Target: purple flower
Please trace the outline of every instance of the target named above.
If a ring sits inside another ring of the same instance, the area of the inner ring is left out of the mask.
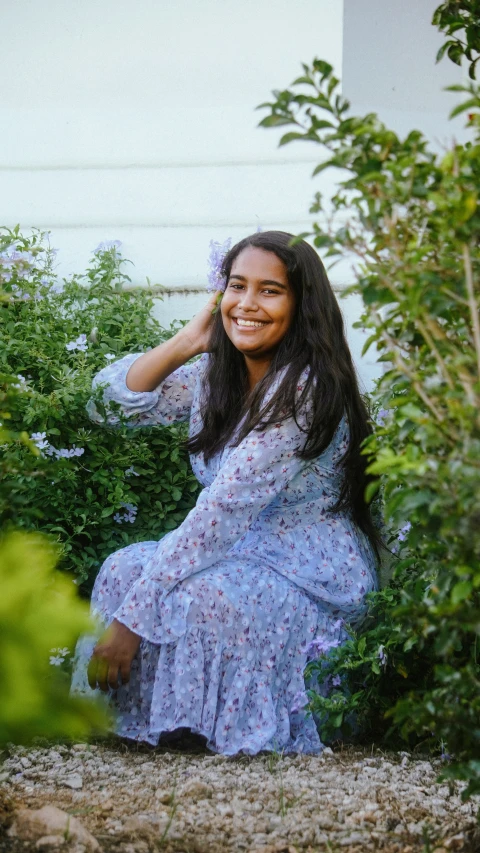
[[[119,512],[114,514],[114,520],[119,524],[127,522],[133,523],[135,521],[138,508],[134,505],[130,503],[122,503],[121,505],[123,509],[123,515]]]
[[[71,449],[65,448],[58,449],[51,446],[49,446],[47,452],[49,456],[54,456],[58,459],[64,458],[66,459],[80,456],[84,454],[84,448],[77,448],[74,444]]]
[[[341,684],[341,678],[339,675],[335,675],[332,679],[332,685],[336,687],[340,686]]]
[[[76,445],[73,445],[70,451],[70,456],[73,457],[79,457],[83,455],[84,453],[84,448],[77,448]]]
[[[116,253],[118,247],[122,246],[122,242],[119,240],[108,240],[102,242],[98,244],[93,253],[96,254],[103,252],[109,251],[113,249]]]
[[[222,244],[216,241],[211,240],[209,244],[210,250],[208,261],[208,270],[207,279],[208,279],[207,292],[213,292],[219,290],[224,291],[226,286],[226,282],[222,272],[222,267],[223,261],[231,246],[231,238],[229,238]]]
[[[132,466],[125,470],[125,476],[127,477],[131,475],[136,476],[136,477],[141,476],[134,470],[133,466]]]
[[[446,753],[445,747],[446,745],[442,739],[441,744],[441,760],[443,761],[447,761],[451,759],[452,755],[447,752]]]
[[[315,638],[309,643],[301,647],[301,650],[304,654],[305,652],[316,651],[318,655],[325,654],[331,649],[336,647],[340,644],[340,640],[334,640],[319,636]]]
[[[389,414],[389,410],[387,409],[382,408],[378,411],[377,415],[376,422],[378,426],[383,427],[385,426],[385,422]]]
[[[386,667],[388,657],[385,651],[384,645],[380,645],[378,651],[378,658],[380,662],[383,667]]]
[[[13,271],[19,279],[26,278],[30,273],[31,267],[34,261],[34,256],[31,252],[25,251],[19,251],[15,245],[0,253],[0,266],[2,269],[2,280],[11,281]]]
[[[50,293],[52,293],[58,295],[62,294],[64,291],[64,284],[60,282],[56,282],[51,284],[50,289]]]
[[[86,334],[81,334],[75,341],[71,341],[66,345],[66,349],[69,351],[77,350],[85,353],[88,349],[87,339]]]
[[[412,526],[410,522],[407,522],[401,529],[398,535],[398,540],[401,542],[405,541],[410,530]]]

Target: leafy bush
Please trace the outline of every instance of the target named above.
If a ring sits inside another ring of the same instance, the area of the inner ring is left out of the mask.
[[[478,648],[480,625],[480,328],[479,316],[480,226],[480,90],[475,83],[450,88],[469,97],[452,112],[467,111],[470,141],[441,155],[432,152],[421,132],[414,130],[403,139],[381,123],[376,115],[350,116],[348,103],[338,92],[338,82],[329,63],[316,59],[288,89],[276,92],[261,126],[292,125],[279,144],[305,139],[319,144],[327,155],[314,171],[341,169],[338,190],[326,206],[318,193],[310,211],[323,217],[313,225],[313,242],[331,258],[350,256],[355,259],[355,290],[361,293],[366,308],[359,324],[371,331],[364,350],[375,344],[387,369],[375,392],[378,424],[366,447],[371,462],[369,470],[379,478],[367,496],[382,485],[388,527],[401,531],[389,538],[397,557],[390,585],[371,597],[369,620],[360,634],[322,660],[310,665],[310,672],[329,676],[332,690],[326,698],[310,691],[311,709],[326,717],[323,734],[347,736],[353,713],[363,736],[393,744],[402,738],[412,746],[441,746],[456,758],[445,772],[469,780],[467,794],[480,791],[480,670]],[[467,14],[476,3],[443,3],[444,19],[437,9],[435,24],[453,26],[451,15],[461,10],[468,37],[468,58],[474,71],[480,44],[479,22]]]
[[[147,429],[109,429],[92,425],[85,411],[93,375],[110,360],[127,353],[151,348],[175,332],[163,330],[152,316],[153,291],[128,287],[130,281],[116,241],[98,246],[87,272],[59,282],[54,271],[55,252],[49,246],[47,235],[37,232],[25,237],[18,229],[0,229],[0,283],[6,294],[0,305],[0,326],[2,345],[0,352],[0,392],[10,409],[9,428],[15,439],[6,446],[0,464],[0,524],[4,527],[40,529],[61,545],[60,567],[74,572],[86,591],[90,587],[105,556],[133,541],[158,539],[167,531],[179,525],[194,502],[198,486],[192,474],[183,445],[184,426]],[[18,393],[12,394],[7,375],[14,375]]]

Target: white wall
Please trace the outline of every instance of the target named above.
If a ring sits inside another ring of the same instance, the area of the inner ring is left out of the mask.
[[[450,144],[453,138],[463,137],[464,117],[449,122],[448,115],[451,109],[458,101],[458,94],[446,93],[444,87],[462,81],[465,73],[445,57],[440,63],[435,64],[435,55],[446,38],[431,24],[433,12],[440,4],[440,0],[344,0],[344,32],[342,80],[344,94],[351,102],[352,109],[357,116],[370,111],[377,112],[382,121],[398,133],[404,135],[414,128],[422,130],[436,148]]]
[[[268,98],[272,89],[287,86],[301,71],[300,63],[319,55],[342,66],[342,0],[201,0],[42,0],[2,0],[1,98],[0,105],[0,223],[51,229],[51,243],[58,248],[61,273],[84,269],[92,249],[103,239],[122,239],[124,254],[134,262],[132,278],[140,284],[147,277],[168,286],[204,284],[209,239],[240,238],[260,226],[303,231],[309,224],[310,175],[319,155],[306,145],[277,150],[279,132],[256,129],[262,114],[253,109]]]
[[[135,284],[149,279],[169,287],[204,286],[209,239],[241,238],[261,225],[299,232],[310,228],[309,202],[317,189],[327,195],[334,178],[327,173],[311,181],[311,172],[320,157],[318,148],[305,142],[277,149],[281,132],[256,128],[261,115],[253,107],[268,99],[272,89],[287,86],[301,71],[300,64],[317,56],[331,61],[341,77],[343,59],[343,88],[356,113],[372,110],[402,134],[418,126],[440,144],[461,133],[462,119],[450,124],[446,117],[454,97],[442,94],[442,87],[463,77],[447,59],[435,67],[433,58],[442,39],[429,22],[439,0],[338,0],[98,0],[1,0],[2,43],[0,53],[0,224],[51,229],[51,243],[59,249],[59,271],[63,274],[84,269],[97,242],[117,238],[122,240],[124,254],[134,262],[131,274]],[[352,348],[367,386],[380,369],[372,354],[359,362],[363,333],[350,327],[361,311],[358,299],[342,302]],[[170,296],[158,310],[162,316],[189,316],[202,296]],[[339,264],[330,276],[335,286],[350,282],[349,264]]]

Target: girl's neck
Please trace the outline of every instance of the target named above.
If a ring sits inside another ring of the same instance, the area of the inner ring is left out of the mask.
[[[269,369],[272,359],[268,358],[259,360],[245,357],[249,387],[251,392],[263,378]]]

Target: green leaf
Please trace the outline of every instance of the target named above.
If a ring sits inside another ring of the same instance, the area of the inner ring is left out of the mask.
[[[458,105],[450,112],[449,117],[451,119],[460,114],[468,110],[475,109],[480,109],[480,98],[472,98]]]
[[[292,82],[292,86],[305,84],[309,85],[313,85],[313,81],[311,77],[306,75],[297,78]]]
[[[453,605],[458,605],[462,601],[468,598],[472,592],[473,586],[470,581],[462,581],[454,585],[450,597]]]
[[[291,124],[295,123],[293,118],[289,118],[279,115],[272,114],[272,115],[266,117],[260,121],[259,126],[262,127],[273,127]]]
[[[438,62],[441,60],[445,53],[448,48],[449,44],[448,42],[445,42],[440,48],[437,52],[436,57],[436,62]]]
[[[293,132],[289,132],[281,137],[279,142],[279,146],[282,146],[296,140],[305,140],[307,136],[303,133]]]
[[[333,161],[329,160],[319,164],[315,167],[312,173],[312,177],[316,176],[316,175],[333,164]]]
[[[364,356],[372,344],[374,344],[378,339],[378,333],[374,333],[368,337],[364,344],[362,348],[361,355]]]

